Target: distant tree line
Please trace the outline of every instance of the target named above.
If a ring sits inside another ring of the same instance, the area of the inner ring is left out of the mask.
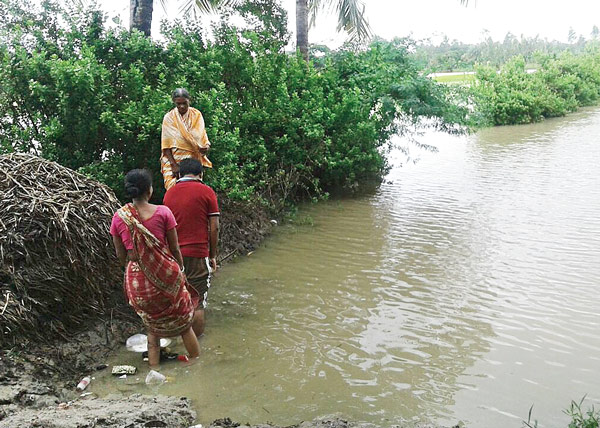
[[[593,26],[589,36],[578,35],[570,28],[568,35],[568,42],[562,42],[538,37],[518,37],[509,32],[502,41],[494,41],[486,30],[483,34],[483,41],[475,44],[464,43],[456,40],[449,40],[447,36],[438,44],[434,43],[429,39],[418,41],[414,46],[416,62],[429,72],[457,71],[472,71],[476,65],[492,66],[498,68],[517,55],[524,58],[526,64],[532,66],[536,64],[536,53],[551,55],[557,55],[565,51],[575,54],[584,52],[588,44],[598,43],[600,38],[600,31],[597,26]]]

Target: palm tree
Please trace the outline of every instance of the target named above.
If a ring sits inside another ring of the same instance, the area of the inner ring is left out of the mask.
[[[153,9],[153,0],[130,0],[130,30],[137,29],[149,37],[151,33],[151,28]]]
[[[296,0],[296,28],[297,48],[301,53],[305,60],[308,60],[308,31],[310,26],[314,25],[318,12],[324,9],[329,9],[337,12],[338,18],[337,31],[344,31],[349,34],[352,39],[361,40],[367,39],[370,35],[370,28],[365,16],[365,6],[362,0]]]
[[[130,30],[136,29],[142,32],[149,37],[151,33],[151,29],[154,0],[130,0]],[[180,13],[191,13],[195,16],[206,13],[213,12],[221,7],[237,3],[235,0],[187,0],[181,3]],[[159,0],[163,9],[166,10],[168,0]]]
[[[346,31],[353,39],[364,40],[370,35],[370,29],[364,15],[365,7],[362,0],[296,0],[296,10],[297,46],[304,58],[308,61],[308,31],[310,26],[314,25],[318,12],[324,9],[328,9],[338,12],[338,31]],[[146,35],[150,37],[154,0],[130,0],[130,29],[137,29]],[[185,0],[181,2],[180,13],[198,15],[215,11],[222,7],[241,3],[244,0]],[[168,0],[160,0],[162,6],[165,10]]]
[[[337,12],[338,18],[337,31],[344,31],[350,35],[351,39],[364,40],[370,36],[371,31],[365,16],[365,6],[362,0],[296,0],[296,44],[304,59],[308,61],[308,33],[310,26],[314,25],[318,13],[325,8]],[[152,19],[153,0],[130,0],[130,29],[139,29],[149,37]],[[181,3],[180,12],[187,14],[191,13],[197,15],[216,11],[221,7],[238,4],[245,0],[185,0]],[[167,0],[160,0],[161,4],[165,10]],[[470,0],[459,0],[461,4],[467,5]]]
[[[318,12],[324,9],[329,9],[336,12],[338,16],[337,30],[346,32],[353,40],[365,40],[370,36],[371,30],[365,16],[365,6],[362,0],[296,0],[296,26],[297,48],[301,53],[305,60],[308,60],[308,29],[315,23]],[[459,0],[461,4],[467,6],[470,0]]]

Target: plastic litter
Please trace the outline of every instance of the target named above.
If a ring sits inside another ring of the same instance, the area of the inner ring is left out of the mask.
[[[121,375],[132,375],[136,373],[137,369],[135,366],[127,365],[117,365],[112,367],[112,375],[120,376]]]
[[[278,224],[277,220],[273,219],[269,221],[271,222],[270,223],[275,226],[279,225]]]
[[[203,428],[203,425],[202,424],[199,424],[191,426],[188,428]]]
[[[165,376],[158,372],[154,370],[150,370],[150,371],[146,377],[145,382],[148,385],[156,385],[164,383],[167,379]]]
[[[178,355],[177,358],[177,360],[184,362],[189,362],[189,359],[187,355]]]
[[[147,336],[144,334],[135,334],[127,339],[126,346],[127,350],[134,352],[144,352],[148,350],[147,341]],[[168,338],[161,338],[159,343],[161,348],[169,346],[172,340]]]
[[[91,381],[91,378],[88,376],[86,376],[79,382],[77,386],[77,390],[81,391],[85,390]]]
[[[122,374],[124,375],[117,377],[120,379],[127,379],[127,375],[126,374]]]

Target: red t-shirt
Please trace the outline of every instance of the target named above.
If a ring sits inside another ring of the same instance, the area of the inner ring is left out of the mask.
[[[208,231],[209,217],[220,214],[215,192],[208,186],[199,181],[182,179],[165,193],[163,202],[173,213],[177,222],[177,233],[182,255],[188,257],[209,257],[209,236]]]

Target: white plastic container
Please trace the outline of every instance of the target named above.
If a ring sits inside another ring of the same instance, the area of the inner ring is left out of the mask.
[[[85,390],[91,381],[91,378],[88,376],[86,376],[79,382],[77,386],[77,390],[81,391]]]
[[[146,377],[145,382],[148,385],[158,385],[162,384],[166,381],[166,377],[162,374],[154,370],[150,370],[150,371]]]
[[[127,350],[140,353],[148,350],[147,343],[147,336],[144,334],[135,334],[127,339],[126,346]],[[168,338],[160,338],[160,348],[168,347],[172,340]]]

